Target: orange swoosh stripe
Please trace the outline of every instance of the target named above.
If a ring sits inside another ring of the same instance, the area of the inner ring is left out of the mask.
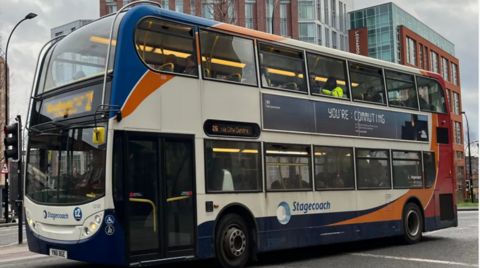
[[[151,94],[158,89],[163,85],[174,77],[173,75],[163,74],[159,74],[152,71],[148,70],[141,80],[133,90],[133,91],[127,100],[122,110],[122,117],[125,118],[131,114],[140,104],[142,102]]]

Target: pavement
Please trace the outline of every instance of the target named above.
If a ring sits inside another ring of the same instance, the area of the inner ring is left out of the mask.
[[[271,268],[303,268],[318,267],[339,268],[344,267],[367,268],[383,267],[394,268],[446,268],[479,267],[479,244],[478,233],[479,215],[478,211],[459,211],[459,227],[451,228],[425,233],[421,242],[414,245],[402,245],[396,239],[388,238],[300,249],[273,252],[259,255],[259,261],[248,266],[252,268],[266,267]],[[34,254],[28,251],[28,247],[24,244],[20,245],[0,246],[0,268],[37,268],[76,267],[80,268],[95,267],[97,265]],[[172,268],[201,267],[213,267],[213,262],[209,261],[196,261],[167,266]],[[0,241],[9,235],[2,236],[0,227]],[[8,235],[12,230],[2,232]],[[11,240],[17,237],[13,234]]]

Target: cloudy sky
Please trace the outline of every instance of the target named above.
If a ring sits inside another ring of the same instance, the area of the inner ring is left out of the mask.
[[[38,13],[38,17],[32,20],[23,22],[16,30],[10,42],[8,56],[12,75],[11,88],[11,119],[20,113],[25,118],[28,98],[30,93],[35,65],[39,51],[45,42],[51,39],[50,29],[80,19],[94,19],[99,17],[99,0],[9,0],[0,1],[0,36],[4,37],[1,46],[5,50],[7,36],[17,22],[30,12]],[[467,111],[471,129],[475,131],[475,138],[471,137],[472,141],[478,139],[478,91],[478,78],[479,74],[478,61],[478,33],[478,0],[464,0],[460,1],[442,0],[396,0],[395,3],[455,44],[455,53],[460,62],[460,74],[462,93],[463,110]],[[390,0],[354,0],[354,8],[358,9],[387,2]]]

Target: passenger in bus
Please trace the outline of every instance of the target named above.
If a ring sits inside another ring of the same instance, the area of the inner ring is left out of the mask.
[[[409,98],[406,101],[406,103],[407,107],[416,108],[418,108],[416,90],[412,89],[410,89],[408,90],[408,94]],[[419,94],[418,96],[418,100],[421,108],[428,108],[428,104],[424,98]]]
[[[309,79],[310,84],[310,88],[312,93],[316,93],[319,94],[320,92],[321,86],[319,82],[317,81],[316,80],[316,76],[312,71],[309,76],[310,80]]]
[[[185,67],[184,73],[189,75],[193,75],[197,76],[198,69],[196,65],[192,54],[185,59],[186,65],[186,69]]]
[[[365,100],[368,101],[372,102],[383,103],[383,98],[381,94],[379,94],[379,91],[375,90],[375,87],[373,86],[371,86],[367,88],[367,93],[365,96]]]
[[[334,97],[343,98],[343,90],[342,88],[337,86],[337,83],[335,78],[331,77],[329,77],[325,83],[323,87],[322,93],[325,95],[334,96]]]
[[[177,64],[177,57],[173,54],[171,54],[166,57],[165,62],[164,64],[171,63],[174,65],[173,70],[169,67],[164,68],[163,70],[168,71],[179,73],[183,73],[182,67],[178,65]]]
[[[261,68],[261,73],[262,85],[265,86],[269,87],[272,86],[269,79],[269,73],[268,68],[264,67]]]

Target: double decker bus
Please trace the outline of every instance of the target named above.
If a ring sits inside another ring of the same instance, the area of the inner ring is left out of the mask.
[[[144,266],[176,261],[214,258],[224,267],[239,268],[262,252],[386,237],[398,237],[411,244],[419,242],[423,232],[458,226],[454,200],[453,157],[451,141],[452,127],[442,78],[437,74],[163,9],[148,2],[136,2],[136,6],[128,5],[116,13],[99,19],[46,45],[40,56],[31,100],[24,203],[29,251],[52,256],[95,263],[128,266]]]

